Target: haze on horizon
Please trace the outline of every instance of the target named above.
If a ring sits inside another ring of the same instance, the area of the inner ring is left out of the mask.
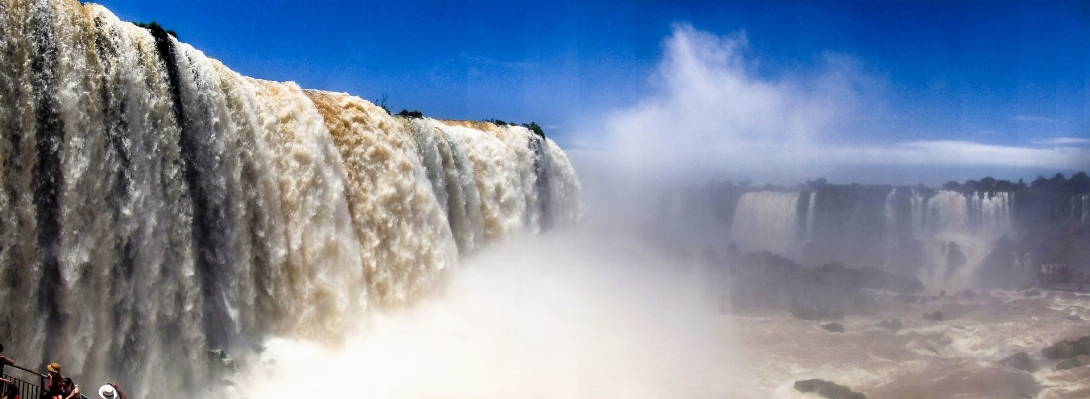
[[[335,2],[297,3],[141,1],[101,1],[124,21],[158,21],[185,40],[246,76],[297,82],[303,87],[346,92],[377,102],[384,98],[392,110],[417,109],[435,118],[537,122],[570,154],[581,174],[604,172],[695,183],[727,179],[792,184],[823,176],[836,183],[938,184],[987,176],[1013,180],[1090,170],[1090,7],[1074,2],[933,3],[811,2],[660,3],[540,2]]]

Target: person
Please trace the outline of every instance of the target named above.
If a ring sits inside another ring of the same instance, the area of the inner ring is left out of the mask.
[[[64,385],[62,391],[63,399],[81,399],[82,397],[80,390],[78,385],[74,383],[72,379],[67,377],[62,380]]]
[[[125,395],[121,390],[115,383],[111,382],[100,387],[98,392],[100,399],[127,399]]]
[[[2,375],[6,365],[15,365],[15,363],[12,359],[8,357],[3,355],[4,346],[0,343],[0,375]]]
[[[47,366],[48,374],[43,396],[50,399],[64,399],[63,393],[64,381],[64,377],[60,374],[61,366],[59,363],[54,362]]]
[[[3,384],[5,386],[3,399],[20,399],[19,395],[20,391],[18,387],[13,383],[9,380],[0,378],[0,384]]]

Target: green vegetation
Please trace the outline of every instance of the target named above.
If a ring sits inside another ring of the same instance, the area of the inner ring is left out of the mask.
[[[406,109],[401,110],[396,116],[408,118],[414,118],[418,119],[423,118],[422,112],[418,110],[409,111]]]
[[[382,96],[381,100],[376,100],[374,103],[387,112],[388,115],[392,115],[392,113],[389,109],[386,102],[387,102],[389,95],[384,93]]]
[[[963,183],[949,181],[942,186],[943,189],[965,193],[980,191],[985,192],[1008,192],[1021,191],[1027,189],[1040,192],[1060,194],[1090,194],[1090,176],[1085,172],[1078,172],[1069,179],[1059,172],[1050,179],[1039,175],[1033,182],[1028,185],[1020,179],[1017,183],[1006,180],[997,180],[991,177],[986,177],[978,181],[974,180],[968,180]]]
[[[492,118],[494,119],[486,119],[483,121],[492,123],[498,126],[504,126],[502,125],[513,126],[520,126],[524,127],[528,129],[535,134],[544,139],[545,135],[543,130],[536,122],[532,122],[528,124],[520,124],[513,122],[508,122],[501,120]]]
[[[153,30],[157,28],[162,29],[161,25],[160,25],[155,21],[149,23],[139,22],[133,22],[133,24],[139,27],[151,30]],[[176,39],[178,39],[177,33],[173,30],[164,29],[165,32]]]

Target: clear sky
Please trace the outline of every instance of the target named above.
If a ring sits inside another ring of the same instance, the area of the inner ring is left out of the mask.
[[[143,1],[105,0],[100,2],[125,21],[158,21],[185,41],[246,76],[297,83],[306,88],[348,92],[373,101],[386,97],[391,110],[416,109],[437,118],[538,122],[564,148],[590,162],[608,159],[629,170],[793,182],[823,174],[848,180],[912,183],[983,177],[978,172],[1009,178],[1090,169],[1090,1],[705,1],[701,2],[543,1]]]

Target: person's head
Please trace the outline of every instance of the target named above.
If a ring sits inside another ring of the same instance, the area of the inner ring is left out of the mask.
[[[13,398],[19,395],[20,391],[17,385],[12,384],[8,386],[7,395],[7,397],[12,398]]]
[[[63,384],[69,388],[71,388],[75,385],[72,379],[67,377],[66,376],[63,380]]]
[[[52,363],[47,366],[47,370],[49,371],[50,375],[55,375],[60,376],[61,366],[59,363],[55,362],[53,363]]]

